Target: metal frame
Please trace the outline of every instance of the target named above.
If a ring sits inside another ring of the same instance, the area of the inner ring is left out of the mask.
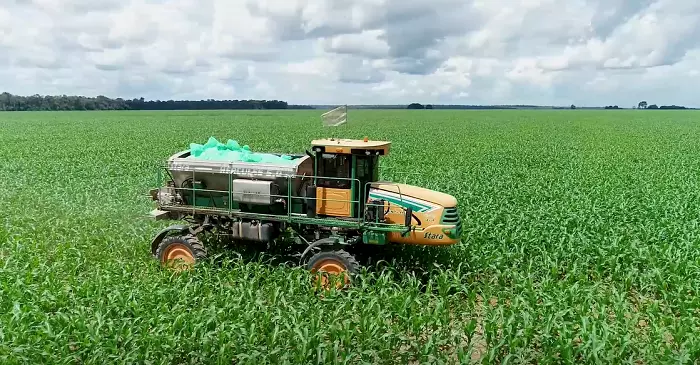
[[[163,210],[183,213],[221,215],[236,217],[283,222],[361,229],[370,229],[375,231],[394,232],[420,231],[424,229],[413,226],[407,227],[403,224],[396,224],[373,222],[366,221],[365,218],[368,207],[381,205],[368,203],[365,194],[369,185],[376,182],[367,182],[361,190],[359,200],[353,200],[355,187],[360,185],[359,179],[355,178],[355,169],[353,164],[351,178],[345,178],[321,176],[315,174],[309,175],[303,175],[293,174],[282,177],[287,179],[287,194],[260,194],[263,196],[287,199],[287,214],[271,214],[247,212],[232,208],[233,204],[233,172],[221,172],[228,175],[228,190],[201,189],[194,186],[192,188],[172,187],[176,192],[192,192],[192,205],[164,205],[159,208]],[[343,180],[350,181],[351,199],[347,200],[327,198],[297,196],[292,194],[292,185],[293,179],[312,179],[315,183],[318,178],[329,180]],[[318,201],[334,201],[351,203],[351,217],[345,218],[328,217],[318,218],[312,218],[303,213],[291,213],[292,203],[295,199],[299,202],[309,198]],[[204,193],[211,193],[228,194],[228,208],[200,207],[196,205],[197,192]],[[163,181],[162,168],[167,172],[173,184],[175,180],[169,169],[171,165],[167,164],[158,168],[158,187],[164,186]],[[401,201],[402,197],[398,183],[382,182],[382,184],[392,184],[397,186]],[[364,208],[361,214],[355,214],[360,206],[364,201]],[[192,169],[192,182],[196,181],[196,171]],[[255,174],[248,173],[248,175],[254,176]]]

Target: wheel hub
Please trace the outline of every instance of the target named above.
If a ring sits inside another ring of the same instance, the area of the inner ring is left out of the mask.
[[[312,273],[316,273],[316,282],[323,288],[327,290],[331,287],[331,282],[335,281],[336,285],[336,289],[341,289],[344,285],[348,285],[350,282],[346,267],[339,261],[332,259],[326,259],[318,262],[312,269]],[[342,280],[338,280],[340,275],[343,275]]]
[[[189,268],[195,263],[195,259],[192,253],[185,245],[181,244],[173,244],[167,248],[163,255],[163,262],[169,266],[175,266],[176,269],[181,270]]]

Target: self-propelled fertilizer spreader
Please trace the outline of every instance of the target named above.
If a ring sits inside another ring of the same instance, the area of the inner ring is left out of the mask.
[[[275,244],[284,232],[289,232],[306,247],[301,254],[301,262],[313,273],[344,274],[346,280],[359,269],[357,261],[346,248],[353,245],[409,244],[441,246],[459,243],[462,232],[462,225],[456,199],[451,195],[411,185],[379,181],[379,158],[389,153],[391,142],[381,141],[330,138],[312,141],[311,150],[299,155],[265,154],[252,155],[247,146],[240,148],[237,142],[229,140],[227,146],[215,140],[218,157],[189,149],[175,154],[167,160],[167,177],[165,186],[151,190],[151,197],[158,205],[150,214],[157,219],[181,220],[188,223],[169,226],[158,233],[151,243],[152,254],[164,264],[176,261],[191,265],[206,257],[206,250],[198,236],[210,232],[227,235],[242,242]],[[230,158],[220,157],[232,143],[235,147],[229,149]]]

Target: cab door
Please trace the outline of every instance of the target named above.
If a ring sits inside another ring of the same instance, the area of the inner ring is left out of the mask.
[[[359,155],[355,157],[355,177],[359,180],[359,184],[354,191],[354,195],[353,199],[356,201],[360,201],[359,214],[364,214],[366,204],[369,197],[370,187],[368,183],[377,181],[378,177],[378,156],[365,156]]]
[[[352,172],[352,159],[350,155],[338,154],[329,154],[323,153],[320,158],[318,166],[316,188],[316,214],[320,215],[340,217],[352,217],[352,182],[351,178]]]

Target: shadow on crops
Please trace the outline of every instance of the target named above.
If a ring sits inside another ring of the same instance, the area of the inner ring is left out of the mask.
[[[375,276],[383,274],[397,280],[406,275],[413,277],[424,285],[439,275],[458,276],[453,279],[471,281],[477,280],[476,273],[469,273],[468,268],[472,266],[467,257],[458,247],[433,247],[402,245],[375,246],[371,245],[357,245],[345,249],[354,255],[360,265],[365,268],[367,272]],[[251,242],[239,242],[222,237],[209,236],[202,238],[210,255],[217,257],[216,261],[233,259],[248,263],[253,262],[271,266],[299,267],[300,263],[300,255],[306,247],[292,242],[279,242],[273,245]]]
[[[215,257],[218,262],[225,260],[240,260],[245,263],[255,262],[273,266],[284,266],[291,267],[298,266],[300,255],[304,248],[292,243],[274,244],[269,245],[265,243],[251,242],[241,242],[224,237],[206,236],[201,238],[208,251],[209,256]]]
[[[389,245],[385,246],[359,246],[355,253],[360,261],[373,272],[392,271],[397,278],[407,274],[420,280],[422,284],[426,284],[431,280],[441,275],[451,276],[455,279],[465,279],[471,281],[470,277],[475,273],[470,273],[467,269],[472,266],[468,260],[457,247],[432,247],[405,245]],[[454,277],[456,274],[460,278]]]

